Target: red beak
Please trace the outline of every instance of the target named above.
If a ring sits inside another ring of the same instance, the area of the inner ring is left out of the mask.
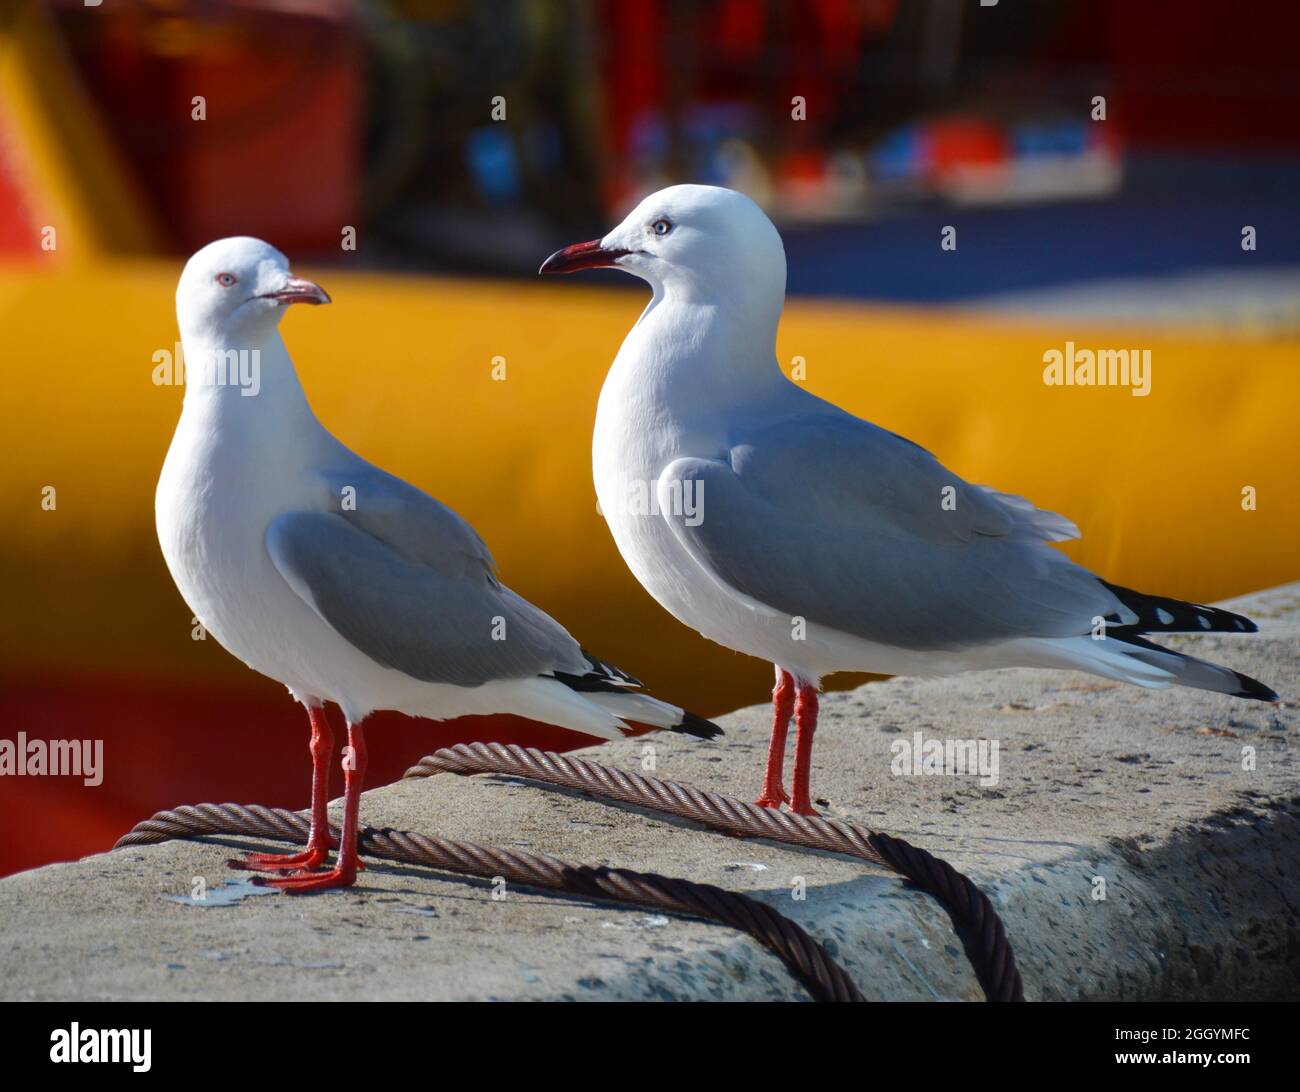
[[[631,252],[623,249],[603,249],[600,239],[570,245],[552,254],[539,268],[539,275],[564,274],[586,269],[614,267],[617,259]]]
[[[330,303],[331,299],[321,287],[313,282],[299,277],[291,276],[282,288],[276,291],[263,294],[261,298],[274,300],[282,304],[305,303],[316,305]]]

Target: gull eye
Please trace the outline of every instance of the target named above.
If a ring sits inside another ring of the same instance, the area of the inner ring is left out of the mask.
[[[672,229],[673,225],[668,219],[658,219],[652,225],[652,230],[656,236],[662,237],[667,235]]]
[[[216,275],[215,279],[217,283],[223,287],[228,288],[234,286],[237,282],[237,278],[234,274],[227,272],[223,272]]]

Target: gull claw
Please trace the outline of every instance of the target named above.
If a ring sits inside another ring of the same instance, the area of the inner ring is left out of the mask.
[[[318,872],[328,856],[328,849],[310,849],[299,853],[291,854],[263,853],[250,853],[241,858],[228,859],[226,863],[230,869],[260,872],[282,872],[287,871],[301,873]]]
[[[352,868],[343,869],[337,867],[327,872],[301,873],[288,876],[256,876],[250,881],[259,886],[275,887],[287,894],[302,894],[314,891],[344,888],[354,885],[356,881],[356,870]]]

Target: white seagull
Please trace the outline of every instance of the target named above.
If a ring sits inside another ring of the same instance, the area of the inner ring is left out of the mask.
[[[840,670],[927,675],[1009,666],[1072,668],[1147,687],[1176,684],[1275,702],[1270,688],[1227,668],[1162,648],[1141,636],[1149,632],[1255,631],[1255,624],[1235,614],[1110,585],[1044,543],[1079,537],[1072,522],[1014,495],[967,483],[913,442],[856,417],[784,378],[775,358],[775,336],[784,301],[786,266],[781,237],[757,204],[734,190],[683,184],[650,195],[604,238],[567,247],[546,259],[541,274],[613,266],[648,281],[654,296],[619,349],[600,395],[593,440],[594,487],[617,546],[634,575],[664,608],[707,639],[776,664],[773,731],[760,804],[814,815],[808,783],[820,680]],[[797,725],[793,799],[788,800],[781,779],[791,712]]]
[[[198,251],[185,266],[177,290],[177,312],[187,370],[183,410],[156,489],[156,525],[165,561],[181,594],[205,629],[246,665],[283,683],[309,713],[313,765],[311,827],[307,851],[294,855],[253,854],[232,866],[293,874],[266,881],[293,892],[351,885],[357,873],[358,804],[367,758],[361,723],[373,710],[387,709],[433,719],[506,712],[602,738],[621,738],[632,721],[708,738],[720,733],[716,725],[632,689],[640,684],[629,675],[587,654],[560,624],[500,583],[487,547],[466,521],[419,489],[369,464],[339,442],[317,422],[277,328],[289,304],[330,302],[318,285],[292,275],[284,255],[263,241],[244,237],[219,240]],[[338,703],[348,723],[343,836],[335,868],[316,872],[328,857],[327,789],[332,740],[324,702]]]

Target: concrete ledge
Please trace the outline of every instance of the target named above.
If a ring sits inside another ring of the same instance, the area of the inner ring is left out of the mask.
[[[937,680],[900,679],[826,697],[817,744],[814,788],[826,812],[901,835],[948,860],[983,886],[1005,920],[1031,1000],[1294,998],[1300,985],[1300,807],[1296,784],[1297,666],[1300,662],[1300,584],[1233,601],[1262,624],[1259,636],[1190,636],[1168,642],[1261,678],[1284,695],[1278,707],[1186,690],[1149,692],[1075,674],[1010,670]],[[373,863],[357,889],[302,898],[262,894],[223,867],[224,858],[252,841],[223,839],[135,849],[42,868],[0,881],[0,997],[7,999],[800,999],[806,996],[775,957],[724,927],[518,890],[494,900],[490,883]],[[871,999],[978,999],[982,996],[945,915],[934,901],[852,860],[716,836],[661,817],[503,778],[441,776],[367,792],[362,821],[668,874],[750,892],[770,901],[827,945]],[[722,718],[728,736],[714,745],[660,735],[584,751],[606,764],[639,768],[647,745],[654,747],[656,774],[748,798],[756,792],[766,745],[768,711],[760,705]],[[975,776],[897,776],[890,746],[918,731],[928,739],[985,738],[999,745],[999,781],[985,788]],[[186,902],[195,876],[209,887],[206,903]],[[807,898],[792,897],[801,876]]]

